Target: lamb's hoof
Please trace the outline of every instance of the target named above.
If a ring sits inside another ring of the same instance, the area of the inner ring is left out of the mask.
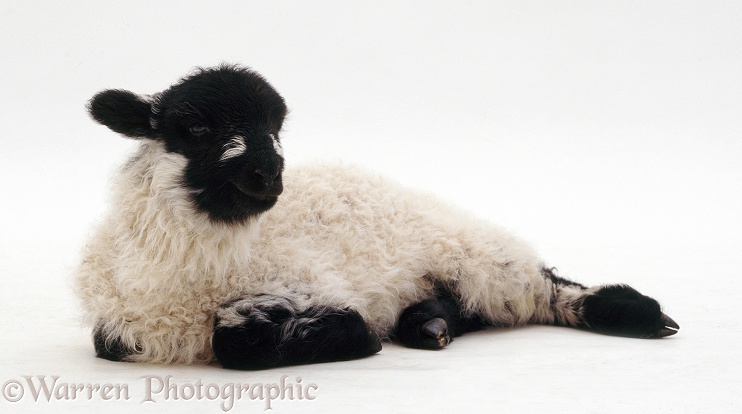
[[[644,295],[627,285],[609,285],[600,288],[594,293],[584,298],[582,311],[585,324],[596,331],[612,335],[642,338],[661,338],[676,334],[680,326],[672,319],[661,311],[660,304],[652,298]]]
[[[421,328],[424,336],[422,343],[427,349],[441,349],[447,346],[452,341],[448,333],[448,329],[446,321],[441,318],[434,318],[424,323]]]
[[[661,319],[663,323],[664,327],[659,330],[655,336],[655,337],[660,338],[670,336],[676,334],[680,328],[678,324],[671,318],[667,315],[663,313]]]
[[[382,345],[381,341],[378,336],[374,335],[373,333],[369,332],[369,336],[373,339],[370,340],[369,349],[369,354],[372,355],[377,353],[381,351],[382,349]]]

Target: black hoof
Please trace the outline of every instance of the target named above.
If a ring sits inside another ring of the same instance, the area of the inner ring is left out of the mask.
[[[466,316],[462,314],[460,302],[451,294],[447,293],[440,296],[424,300],[408,307],[401,313],[393,336],[404,345],[412,348],[436,350],[445,348],[454,338],[469,332],[480,330],[487,326],[478,315]]]
[[[437,298],[433,298],[420,302],[405,309],[400,316],[394,335],[401,343],[408,347],[420,349],[438,350],[443,348],[451,342],[451,337],[453,333],[450,328],[446,319],[449,315]]]
[[[661,317],[662,322],[664,326],[657,332],[656,337],[660,338],[670,336],[676,334],[680,328],[678,324],[671,318],[667,315],[663,313]]]
[[[424,323],[421,328],[423,334],[422,343],[425,348],[430,349],[441,349],[448,345],[452,340],[448,334],[448,329],[446,321],[441,318],[434,318]]]
[[[369,338],[368,356],[373,355],[380,352],[382,349],[382,345],[381,341],[378,336],[375,335],[371,333],[369,333],[370,340]]]
[[[661,312],[659,303],[650,297],[645,296],[628,286],[624,285],[613,285],[603,287],[593,294],[585,298],[582,309],[586,327],[602,333],[623,336],[643,338],[661,338],[676,334],[680,326],[668,316]]]

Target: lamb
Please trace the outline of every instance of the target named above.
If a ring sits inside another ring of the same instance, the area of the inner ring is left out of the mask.
[[[450,206],[369,173],[340,165],[318,165],[285,169],[280,133],[287,111],[284,100],[264,78],[247,67],[224,65],[196,70],[167,89],[151,96],[120,90],[105,90],[92,97],[88,109],[93,118],[113,131],[141,141],[139,150],[116,175],[111,209],[83,250],[83,259],[75,275],[75,290],[81,299],[97,356],[108,360],[187,364],[217,361],[227,369],[251,369],[362,358],[379,352],[383,340],[394,339],[409,347],[437,350],[447,347],[453,337],[489,326],[518,326],[530,323],[569,326],[617,335],[656,339],[677,333],[679,325],[662,312],[658,302],[625,285],[588,287],[556,275],[529,247],[506,232]]]

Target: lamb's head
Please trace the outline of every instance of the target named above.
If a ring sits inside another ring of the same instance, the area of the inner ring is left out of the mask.
[[[282,191],[282,172],[284,164],[279,135],[287,110],[283,99],[268,82],[257,73],[242,67],[223,65],[215,68],[201,69],[165,90],[152,96],[140,95],[124,90],[107,90],[94,95],[89,105],[90,114],[98,122],[128,137],[160,141],[167,152],[178,154],[187,160],[182,176],[182,184],[190,190],[195,207],[217,222],[239,222],[255,216],[271,208]]]

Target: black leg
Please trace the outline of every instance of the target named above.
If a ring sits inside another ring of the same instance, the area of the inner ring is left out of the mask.
[[[623,285],[612,285],[603,287],[593,294],[586,296],[582,305],[584,326],[599,332],[615,335],[645,338],[660,338],[676,334],[680,326],[661,311],[659,303],[650,297],[643,295],[629,286]]]
[[[120,338],[111,338],[105,335],[103,327],[99,326],[94,329],[93,338],[94,346],[96,353],[96,357],[112,361],[125,361],[127,356],[135,354],[135,350],[131,349],[122,342]]]
[[[363,318],[354,310],[320,306],[299,310],[292,301],[282,297],[266,296],[241,300],[222,306],[217,312],[212,344],[216,359],[227,369],[262,369],[280,366],[356,359],[374,354],[381,350],[381,344],[377,336],[371,333]]]
[[[450,343],[453,337],[461,336],[465,333],[482,329],[487,325],[477,316],[466,316],[462,315],[459,303],[452,295],[445,294],[440,296],[417,303],[406,308],[400,316],[395,332],[395,337],[403,344],[408,347],[424,349],[442,349]]]

